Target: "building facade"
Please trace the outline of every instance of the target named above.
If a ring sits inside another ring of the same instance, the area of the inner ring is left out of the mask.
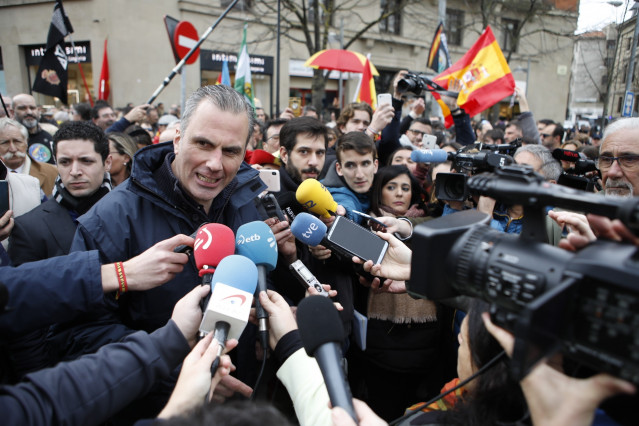
[[[219,18],[230,0],[65,0],[64,5],[75,31],[72,36],[78,56],[70,55],[69,78],[69,102],[86,101],[87,90],[95,95],[104,53],[104,41],[108,40],[108,52],[112,105],[122,106],[129,102],[144,103],[176,64],[164,22],[165,15],[192,23],[201,34]],[[540,6],[532,14],[517,1],[494,2],[449,0],[446,5],[446,25],[452,62],[460,58],[477,39],[486,24],[490,24],[508,60],[518,85],[525,89],[531,108],[539,118],[550,118],[560,121],[566,116],[573,49],[573,35],[577,22],[577,1],[564,0],[553,3],[538,0],[531,2]],[[393,74],[401,69],[425,72],[428,52],[438,21],[438,2],[433,0],[400,2],[391,0],[320,0],[326,11],[339,6],[322,35],[327,41],[326,48],[340,48],[340,32],[348,49],[371,55],[371,60],[379,70],[378,91],[386,91]],[[243,24],[248,23],[247,47],[252,60],[254,94],[269,113],[275,112],[277,95],[277,15],[274,1],[243,0],[222,21],[202,45],[200,56],[194,64],[185,66],[184,79],[178,76],[160,95],[155,102],[179,103],[183,90],[187,94],[203,84],[213,84],[221,71],[222,61],[227,58],[232,75],[241,40]],[[0,0],[0,89],[11,95],[29,91],[47,35],[54,2],[33,0]],[[310,55],[305,33],[298,28],[302,25],[291,10],[283,8],[282,31],[279,54],[279,109],[286,107],[289,97],[300,97],[303,104],[309,102],[313,81],[312,70],[302,65]],[[352,101],[359,82],[359,74],[343,73],[342,78],[342,100],[346,103]],[[325,105],[330,105],[339,94],[340,74],[332,71],[327,78]],[[389,4],[408,3],[399,13],[375,23]],[[53,98],[34,93],[39,103],[52,104]],[[509,101],[505,100],[498,114],[508,114]],[[315,1],[306,1],[311,13]],[[350,43],[371,22],[370,28]]]

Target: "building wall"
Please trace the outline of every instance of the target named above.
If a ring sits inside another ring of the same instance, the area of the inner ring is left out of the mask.
[[[118,107],[129,102],[140,103],[145,102],[175,64],[163,21],[164,15],[192,22],[201,35],[224,11],[219,0],[208,1],[200,0],[65,0],[64,5],[75,30],[74,40],[90,40],[93,60],[90,82],[94,88],[99,78],[104,39],[108,37],[112,95],[112,103]],[[548,32],[572,34],[578,18],[574,11],[553,10],[549,14],[532,18],[525,28],[525,37],[509,61],[515,79],[527,87],[527,94],[531,108],[539,118],[563,119],[566,115],[573,42],[570,37],[558,37]],[[436,0],[418,1],[402,13],[402,29],[399,35],[381,33],[375,25],[348,49],[371,54],[372,61],[380,71],[393,72],[400,69],[424,71],[429,47],[438,21]],[[10,94],[27,91],[29,86],[23,54],[18,46],[45,42],[54,2],[36,2],[4,0],[0,2],[0,37],[7,88]],[[275,13],[258,14],[240,10],[230,13],[202,45],[203,49],[237,52],[240,45],[243,24],[248,21],[249,53],[276,57]],[[310,87],[310,78],[301,76],[290,79],[289,60],[306,60],[310,55],[304,44],[281,37],[281,86],[279,94],[282,106],[287,104],[291,80],[295,85]],[[464,33],[462,46],[450,46],[452,61],[458,60],[475,41],[483,28],[477,3],[449,0],[448,8],[464,10]],[[380,12],[378,0],[359,0],[356,13],[345,13],[334,20],[332,32],[339,34],[340,18],[343,18],[345,36],[347,40],[361,28],[361,19],[374,19]],[[179,75],[157,99],[167,104],[179,102],[181,81]],[[263,104],[269,105],[271,77],[265,76],[254,79],[255,90]],[[186,67],[186,93],[190,92],[200,85],[199,59],[195,64]],[[345,75],[345,100],[351,100],[357,87],[358,74]],[[498,24],[503,16],[517,18],[520,14],[513,12],[492,15],[494,36],[501,40]],[[329,82],[328,89],[337,90],[337,79]],[[334,40],[328,47],[337,48],[340,44]],[[205,77],[208,81],[212,75],[209,71]],[[300,33],[292,34],[299,39]]]
[[[613,67],[610,78],[611,82],[606,111],[608,118],[614,119],[622,116],[627,73],[631,55],[631,48],[637,16],[619,25],[618,30],[617,46],[614,59]],[[630,90],[637,94],[639,87],[639,82],[636,77],[637,73],[637,68],[639,65],[635,55],[635,61]],[[635,99],[633,111],[633,116],[638,116],[637,112],[639,104]]]
[[[578,115],[589,116],[593,118],[602,116],[607,85],[608,70],[605,65],[605,59],[608,53],[606,35],[602,32],[593,32],[580,35],[575,44],[571,84],[571,98],[569,108],[569,118],[571,122],[575,123]]]

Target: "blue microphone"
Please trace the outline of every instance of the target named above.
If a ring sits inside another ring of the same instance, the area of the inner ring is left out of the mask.
[[[267,272],[271,271],[276,268],[278,255],[277,244],[275,237],[269,226],[260,221],[254,221],[243,225],[237,230],[236,237],[236,249],[238,254],[245,256],[253,262],[257,267],[258,275],[257,280],[256,307],[256,312],[259,323],[259,329],[264,349],[266,350],[268,341],[268,332],[266,320],[268,316],[259,301],[259,292],[267,290]]]
[[[322,244],[323,240],[327,233],[327,228],[325,224],[316,217],[308,213],[300,213],[295,218],[290,227],[293,234],[298,240],[310,246],[316,246]]]
[[[411,152],[411,159],[416,162],[425,163],[438,163],[445,162],[449,160],[449,152],[445,150],[439,149],[424,149],[420,150],[415,150]]]

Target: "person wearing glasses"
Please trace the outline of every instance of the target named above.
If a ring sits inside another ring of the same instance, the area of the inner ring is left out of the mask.
[[[422,148],[422,142],[423,136],[427,134],[430,135],[432,134],[432,126],[430,120],[422,117],[418,117],[411,122],[410,128],[406,131],[406,135],[412,143],[414,147],[418,148]]]
[[[268,121],[265,126],[265,131],[266,139],[263,144],[262,148],[269,153],[278,156],[280,149],[280,143],[279,134],[281,129],[288,119],[279,118]]]
[[[540,133],[541,144],[551,151],[557,148],[560,148],[561,144],[562,144],[565,131],[562,125],[558,123],[548,124]]]
[[[615,121],[606,128],[603,135],[598,162],[598,166],[602,175],[602,181],[605,195],[628,197],[639,195],[639,118],[627,118]]]

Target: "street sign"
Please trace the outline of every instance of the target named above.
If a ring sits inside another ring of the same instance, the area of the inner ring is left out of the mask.
[[[176,50],[176,52],[180,59],[183,59],[186,55],[197,43],[199,39],[199,36],[194,26],[189,21],[180,21],[175,29],[173,42]],[[199,57],[200,49],[198,48],[185,64],[193,64]]]
[[[624,117],[631,117],[633,112],[634,100],[635,95],[634,92],[628,91],[626,91],[622,115]]]

